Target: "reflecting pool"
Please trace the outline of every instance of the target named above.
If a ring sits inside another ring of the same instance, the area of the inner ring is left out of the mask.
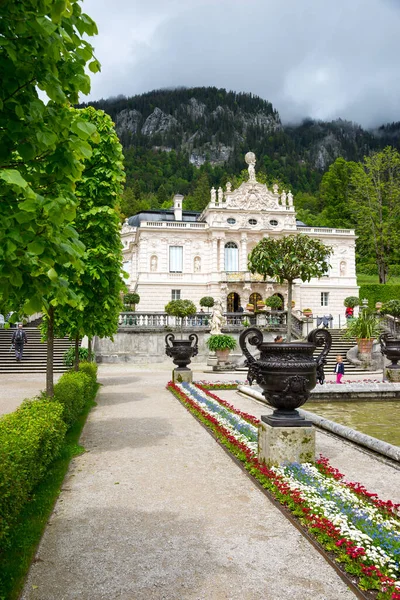
[[[400,400],[396,401],[379,401],[357,402],[308,402],[303,408],[330,420],[349,427],[394,445],[400,446]]]

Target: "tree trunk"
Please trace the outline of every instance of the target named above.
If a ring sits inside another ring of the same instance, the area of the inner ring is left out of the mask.
[[[46,376],[46,393],[49,397],[53,397],[54,393],[54,385],[53,362],[54,338],[54,307],[50,304],[48,312],[47,337],[47,353]]]
[[[287,331],[286,342],[291,342],[291,338],[292,318],[292,281],[288,281],[288,294],[287,315]]]
[[[79,343],[80,339],[79,334],[80,333],[76,334],[75,338],[74,353],[75,351],[74,360],[74,370],[77,371],[79,370]]]
[[[387,273],[386,265],[384,261],[380,260],[378,264],[379,283],[384,284],[386,283]]]
[[[88,337],[88,361],[91,362],[92,360],[92,338],[90,337]]]

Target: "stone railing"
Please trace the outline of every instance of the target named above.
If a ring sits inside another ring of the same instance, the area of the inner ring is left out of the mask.
[[[391,315],[382,315],[381,317],[381,321],[382,325],[392,336],[397,338],[400,337],[400,320],[396,318]]]
[[[223,313],[227,324],[222,328],[225,330],[236,330],[253,325],[274,330],[281,331],[286,327],[287,317],[286,311],[268,311],[270,310],[256,313]],[[164,312],[122,312],[119,316],[119,328],[138,329],[144,330],[155,329],[167,329],[171,328],[175,329],[180,327],[180,319],[168,315]],[[192,317],[188,317],[183,320],[183,329],[200,328],[207,330],[211,329],[211,323],[212,313],[198,313]]]

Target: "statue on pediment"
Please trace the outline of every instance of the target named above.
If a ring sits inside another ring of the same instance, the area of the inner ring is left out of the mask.
[[[254,153],[252,152],[248,152],[245,156],[245,160],[248,165],[249,179],[248,181],[252,183],[254,182],[255,184],[256,180],[255,171],[256,158]]]
[[[212,187],[211,190],[211,203],[214,204],[215,204],[216,200],[216,191],[214,187]]]

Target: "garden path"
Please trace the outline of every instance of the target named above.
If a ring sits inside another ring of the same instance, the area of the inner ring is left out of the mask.
[[[99,378],[103,385],[98,396],[98,404],[90,414],[80,441],[88,452],[74,459],[25,585],[21,600],[162,600],[261,600],[306,600],[351,600],[354,595],[321,556],[269,501],[205,430],[165,388],[170,373],[163,369],[141,370],[125,365],[100,366]],[[204,379],[204,373],[196,373],[196,379]]]

